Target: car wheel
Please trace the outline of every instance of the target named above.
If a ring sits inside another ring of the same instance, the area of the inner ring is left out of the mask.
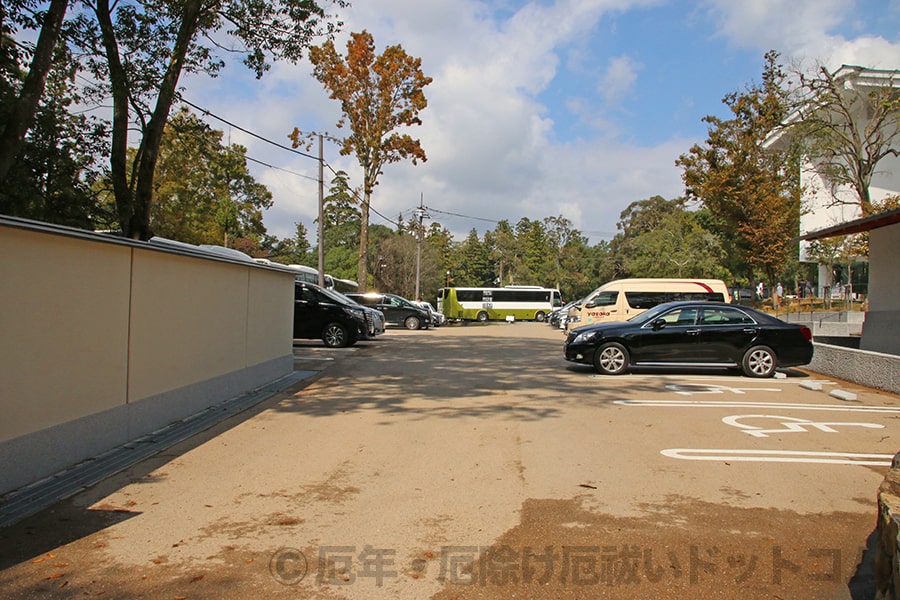
[[[336,321],[327,325],[323,331],[322,336],[322,340],[327,347],[338,348],[347,346],[349,342],[348,329]]]
[[[420,328],[420,319],[414,316],[410,316],[405,319],[404,323],[405,327],[409,330],[416,330]]]
[[[762,378],[773,377],[776,367],[776,357],[772,349],[766,346],[754,346],[747,351],[744,356],[742,362],[742,370],[745,375],[749,377]]]
[[[609,342],[599,347],[595,353],[593,362],[594,366],[598,373],[606,375],[618,375],[624,373],[628,367],[629,357],[627,349],[619,343],[613,342]]]
[[[543,312],[537,312],[535,316],[535,320],[539,322],[544,322],[545,318],[545,313]]]
[[[485,311],[481,311],[477,314],[476,318],[478,322],[486,322],[488,319],[488,315]]]

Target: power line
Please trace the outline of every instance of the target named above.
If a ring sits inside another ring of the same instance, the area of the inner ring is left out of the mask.
[[[270,144],[298,155],[316,160],[320,160],[318,157],[304,152],[299,151],[294,148],[281,144],[233,123],[215,114],[208,110],[190,102],[181,97],[180,101],[201,112],[202,114],[210,116],[232,127],[253,137]]]
[[[253,137],[277,147],[291,152],[298,155],[318,161],[321,159],[311,154],[299,151],[294,148],[276,142],[240,126],[214,113],[187,100],[182,97],[180,101],[197,110],[202,114],[213,118]],[[400,224],[379,212],[361,198],[356,191],[351,189],[351,192],[355,199],[362,205],[367,205],[370,211],[381,217],[385,221],[399,228]],[[314,181],[318,181],[318,179],[297,173],[268,164],[258,160],[247,157],[249,160],[267,167],[284,171]],[[328,163],[322,159],[325,166],[336,176],[338,172]]]
[[[260,160],[250,157],[245,154],[245,159],[252,162],[256,163],[269,168],[281,171],[303,178],[313,181],[318,182],[317,178],[299,173],[280,167],[275,166]]]

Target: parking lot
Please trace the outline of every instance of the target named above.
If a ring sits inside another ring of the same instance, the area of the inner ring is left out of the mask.
[[[347,349],[327,349],[314,340],[295,344],[295,367],[316,375],[228,421],[0,533],[0,591],[4,597],[287,598],[871,598],[871,546],[877,489],[897,449],[898,397],[793,369],[774,379],[756,380],[721,372],[649,371],[607,378],[562,359],[562,334],[540,323],[454,325],[430,331],[395,330]]]

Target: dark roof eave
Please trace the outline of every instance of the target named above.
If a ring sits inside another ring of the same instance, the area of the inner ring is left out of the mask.
[[[800,236],[799,240],[815,240],[863,232],[895,224],[900,222],[900,209],[892,210],[847,222],[826,228],[810,232]]]

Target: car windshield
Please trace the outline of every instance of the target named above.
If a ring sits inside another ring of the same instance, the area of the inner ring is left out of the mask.
[[[670,305],[666,304],[660,304],[627,320],[633,323],[645,323],[655,319],[670,309]]]

